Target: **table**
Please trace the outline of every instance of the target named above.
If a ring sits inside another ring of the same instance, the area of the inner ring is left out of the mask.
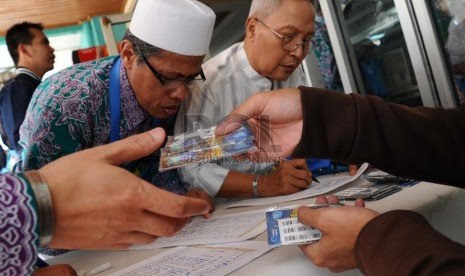
[[[380,200],[366,203],[368,207],[381,212],[398,209],[414,210],[424,215],[436,229],[452,239],[465,244],[465,233],[464,229],[465,221],[465,190],[458,188],[424,182],[422,182],[414,186],[406,188],[399,192]],[[243,267],[230,274],[235,276],[240,275],[291,275],[295,276],[304,275],[335,275],[328,270],[316,267],[304,255],[297,246],[283,246],[274,249]],[[154,250],[126,251],[85,251],[79,250],[67,253],[47,260],[50,264],[69,263],[78,271],[84,270],[89,271],[107,262],[111,262],[112,268],[97,275],[111,275],[111,273],[160,253],[166,249],[156,249]],[[256,207],[245,207],[229,209],[224,209],[225,203],[218,205],[214,215],[219,215],[266,208],[266,206]],[[306,204],[313,203],[315,199],[306,199],[296,201],[277,204],[273,206],[287,206],[297,204]],[[350,270],[336,275],[361,275],[360,270]],[[266,232],[253,239],[266,241]],[[351,186],[360,185],[362,180],[356,180]]]

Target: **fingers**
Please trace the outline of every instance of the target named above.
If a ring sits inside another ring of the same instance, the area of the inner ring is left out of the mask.
[[[118,238],[118,241],[124,243],[146,243],[152,241],[156,237],[167,237],[175,235],[180,230],[188,223],[190,219],[189,217],[179,218],[174,218],[148,212],[143,212],[132,220],[126,224],[125,231],[121,233],[121,237]]]
[[[348,165],[349,171],[349,175],[352,176],[356,174],[358,170],[358,166],[356,165],[349,165],[351,164]]]
[[[200,189],[195,188],[191,190],[185,195],[192,198],[196,198],[205,200],[209,204],[210,208],[210,212],[212,212],[215,210],[215,206],[211,196],[206,192],[205,191]]]
[[[154,242],[156,240],[157,236],[141,232],[132,232],[130,235],[129,239],[127,240],[128,244],[146,244]]]
[[[152,213],[174,218],[183,218],[200,215],[208,214],[211,208],[210,204],[206,201],[201,199],[192,198],[175,194],[155,187],[149,184],[145,184],[143,193],[144,197],[141,206],[144,206],[146,210]]]
[[[318,205],[321,205],[328,204],[328,200],[326,196],[318,196],[316,199],[315,203]]]
[[[138,159],[142,157],[146,156],[151,153],[158,149],[163,143],[165,139],[165,131],[161,128],[156,128],[141,134],[134,135],[120,141],[105,145],[98,148],[100,153],[102,153],[105,159],[110,160],[110,163],[117,165]]]
[[[286,161],[280,164],[281,169],[276,171],[280,173],[284,176],[282,177],[288,178],[290,185],[300,189],[304,189],[308,187],[312,181],[311,178],[311,174],[309,170],[308,172],[307,166],[305,160],[301,159],[294,159],[292,160]]]
[[[339,198],[338,197],[334,195],[330,195],[329,197],[328,195],[328,203],[331,204],[339,204],[340,202]]]
[[[315,203],[318,204],[322,205],[323,204],[340,204],[340,201],[338,197],[334,195],[331,195],[327,197],[325,196],[318,196],[316,199]],[[359,198],[355,200],[355,202],[354,206],[361,207],[365,207],[365,202],[363,199]]]
[[[327,197],[325,196],[318,196],[315,203],[318,205],[331,204],[339,204],[340,202],[339,198],[338,197],[334,195],[331,195]]]
[[[307,164],[305,159],[292,159],[285,162],[291,164],[292,164],[295,168],[303,170],[308,170]]]
[[[357,200],[356,198],[355,205],[355,206],[360,207],[365,207],[365,201],[363,199],[359,198]]]
[[[296,188],[298,188],[299,191],[305,189],[311,184],[311,180],[310,177],[307,181],[307,179],[304,179],[298,178],[296,176],[290,184],[290,185]]]
[[[298,186],[302,188],[306,188],[310,185],[312,181],[311,174],[308,170],[298,170],[292,175],[296,180],[298,180],[293,182],[297,184],[294,186]]]

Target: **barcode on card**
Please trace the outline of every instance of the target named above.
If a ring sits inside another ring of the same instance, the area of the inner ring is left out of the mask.
[[[268,243],[273,246],[289,245],[315,242],[321,239],[322,235],[319,230],[300,223],[297,217],[298,207],[296,206],[290,206],[279,209],[273,208],[266,212],[267,227]]]
[[[299,222],[297,218],[287,218],[278,220],[279,230],[282,244],[302,243],[319,240],[321,237],[321,233],[320,231],[309,226],[303,224]]]
[[[321,238],[321,233],[318,231],[314,231],[316,232],[306,234],[292,235],[285,236],[284,239],[285,242],[291,242],[289,241],[296,242],[304,242],[318,240]]]

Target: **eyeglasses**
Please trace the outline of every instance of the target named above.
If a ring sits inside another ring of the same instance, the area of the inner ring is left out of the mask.
[[[194,76],[190,76],[186,78],[183,78],[169,79],[161,75],[148,61],[146,57],[142,53],[136,45],[137,49],[145,63],[153,74],[159,81],[163,87],[164,88],[168,90],[175,90],[181,86],[188,86],[192,85],[194,81],[199,81],[203,82],[207,79],[206,78],[202,69],[201,69],[199,73],[200,77],[199,79],[198,75]]]
[[[284,50],[289,51],[293,51],[297,49],[301,46],[302,46],[303,52],[307,54],[310,49],[310,41],[314,46],[314,43],[311,38],[307,39],[301,39],[299,36],[295,35],[285,35],[281,34],[274,29],[270,27],[258,18],[254,18],[266,27],[274,34],[278,37],[281,38],[281,45]]]

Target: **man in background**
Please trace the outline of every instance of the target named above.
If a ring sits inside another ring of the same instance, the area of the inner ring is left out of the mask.
[[[43,32],[43,26],[38,23],[22,22],[11,27],[6,34],[6,43],[10,54],[14,62],[16,68],[16,76],[7,82],[1,91],[0,96],[0,117],[1,127],[0,129],[3,142],[10,150],[8,156],[9,163],[15,163],[17,155],[19,136],[19,129],[25,117],[26,111],[33,93],[40,82],[45,73],[53,69],[55,57],[53,48],[51,47],[48,39]]]

